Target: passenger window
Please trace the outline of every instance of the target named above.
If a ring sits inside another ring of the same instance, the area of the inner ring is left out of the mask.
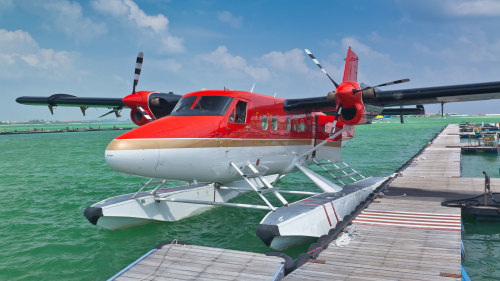
[[[277,130],[278,126],[278,118],[275,116],[273,116],[272,119],[272,128],[273,130]]]
[[[246,122],[246,115],[247,103],[243,101],[238,101],[235,108],[236,115],[235,116],[235,123],[241,123],[241,124]]]
[[[287,117],[286,122],[286,130],[289,131],[291,130],[291,121],[289,117]]]
[[[305,125],[304,120],[300,120],[299,127],[299,131],[301,132],[305,131]]]
[[[297,131],[297,120],[293,120],[293,131]]]
[[[260,118],[262,118],[262,128],[263,130],[267,130],[268,128],[268,116],[266,115],[264,115]]]

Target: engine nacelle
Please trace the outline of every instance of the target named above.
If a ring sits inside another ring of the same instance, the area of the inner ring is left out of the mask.
[[[354,125],[363,124],[367,122],[365,106],[363,102],[361,92],[354,93],[354,91],[360,89],[359,83],[352,81],[348,81],[339,85],[336,92],[335,97],[335,102],[337,105],[342,104],[342,108],[341,113],[339,118],[341,122],[347,125]]]
[[[127,96],[122,100],[125,105],[131,108],[131,112],[130,115],[131,119],[135,124],[140,126],[170,114],[181,97],[180,95],[176,95],[171,92],[167,94],[165,93],[158,93],[150,91],[139,91],[135,94],[131,94]]]

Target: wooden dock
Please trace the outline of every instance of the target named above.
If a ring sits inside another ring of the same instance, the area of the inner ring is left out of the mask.
[[[334,241],[317,256],[284,277],[285,259],[261,254],[197,246],[169,244],[148,253],[137,261],[114,276],[109,280],[280,280],[283,276],[286,280],[461,280],[461,208],[441,207],[441,201],[462,198],[484,192],[484,178],[461,178],[460,162],[461,158],[460,133],[458,125],[448,125],[420,154],[413,158],[408,166],[398,173],[381,196],[373,200],[352,222],[346,229],[351,234],[349,243],[337,247]],[[500,179],[491,179],[492,190],[500,190]]]
[[[172,244],[167,244],[158,249],[154,249],[132,264],[108,280],[132,281],[143,280],[216,280],[280,280],[284,275],[284,259],[276,256],[267,256],[263,254],[223,249],[190,245]]]
[[[348,229],[352,234],[350,243],[343,247],[336,246],[335,241],[322,251],[317,258],[306,263],[285,277],[285,280],[461,280],[461,209],[440,206],[442,201],[480,194],[484,191],[484,178],[461,178],[460,165],[461,151],[458,125],[448,125],[420,155],[414,158],[408,167],[399,173],[391,183],[383,196],[374,200],[361,214],[356,217]],[[492,190],[500,190],[500,179],[491,179]]]

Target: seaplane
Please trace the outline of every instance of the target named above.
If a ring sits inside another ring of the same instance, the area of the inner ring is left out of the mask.
[[[51,112],[57,106],[76,106],[81,108],[83,115],[88,107],[106,107],[112,110],[103,115],[114,113],[118,116],[123,107],[130,107],[131,120],[139,126],[111,140],[104,153],[106,162],[113,169],[119,172],[147,178],[137,192],[113,197],[100,201],[85,209],[84,214],[91,223],[109,229],[123,228],[154,221],[177,221],[204,212],[215,206],[250,208],[269,211],[257,227],[256,234],[269,247],[280,250],[326,234],[376,191],[390,177],[365,177],[341,159],[342,144],[354,136],[354,126],[371,123],[378,115],[409,114],[423,114],[423,104],[479,100],[500,98],[500,81],[484,83],[382,91],[381,87],[410,81],[403,79],[374,86],[357,83],[358,57],[350,47],[346,55],[343,79],[339,84],[331,77],[309,50],[305,52],[333,84],[333,90],[322,96],[293,99],[286,99],[244,91],[228,90],[202,90],[180,95],[150,91],[136,91],[144,55],[139,53],[137,59],[132,93],[122,99],[110,98],[89,98],[57,93],[48,97],[18,97],[17,103],[48,106]],[[318,189],[313,191],[292,190],[278,187],[277,182],[288,174],[300,170]],[[262,201],[258,204],[237,203],[232,200],[249,191]],[[306,198],[293,202],[287,202],[287,194],[299,194]],[[185,185],[166,187],[168,181],[185,181]],[[416,108],[402,108],[412,104]]]

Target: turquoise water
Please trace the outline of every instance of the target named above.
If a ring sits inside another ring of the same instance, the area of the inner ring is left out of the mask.
[[[177,222],[167,223],[154,223],[127,229],[111,231],[96,227],[88,222],[83,215],[83,210],[91,204],[112,196],[136,191],[143,179],[114,172],[106,166],[103,155],[107,143],[123,132],[116,131],[18,135],[0,136],[0,232],[0,280],[102,280],[110,277],[162,241],[176,239],[193,244],[226,248],[263,253],[270,250],[255,235],[256,226],[267,212],[263,211],[220,207],[194,217]],[[496,122],[500,119],[482,117],[478,119],[446,118],[411,118],[409,123],[399,124],[396,118],[392,122],[360,126],[356,127],[356,136],[343,149],[343,159],[367,176],[386,176],[392,173],[412,156],[448,122]],[[473,280],[495,280],[494,276],[498,276],[500,244],[498,240],[499,224],[471,223],[466,225],[465,243],[468,254],[466,267]],[[295,173],[286,176],[278,185],[298,189],[315,190],[313,185],[307,182],[301,174]],[[293,257],[306,250],[308,245],[302,245],[285,252]],[[496,160],[491,165],[500,166]]]
[[[75,122],[59,123],[61,122],[51,123],[50,122],[44,123],[20,123],[4,124],[0,124],[0,133],[7,132],[34,131],[51,131],[64,130],[87,129],[107,129],[115,127],[122,128],[132,128],[137,126],[129,123],[119,122],[108,123],[98,122],[81,122],[73,121]]]

